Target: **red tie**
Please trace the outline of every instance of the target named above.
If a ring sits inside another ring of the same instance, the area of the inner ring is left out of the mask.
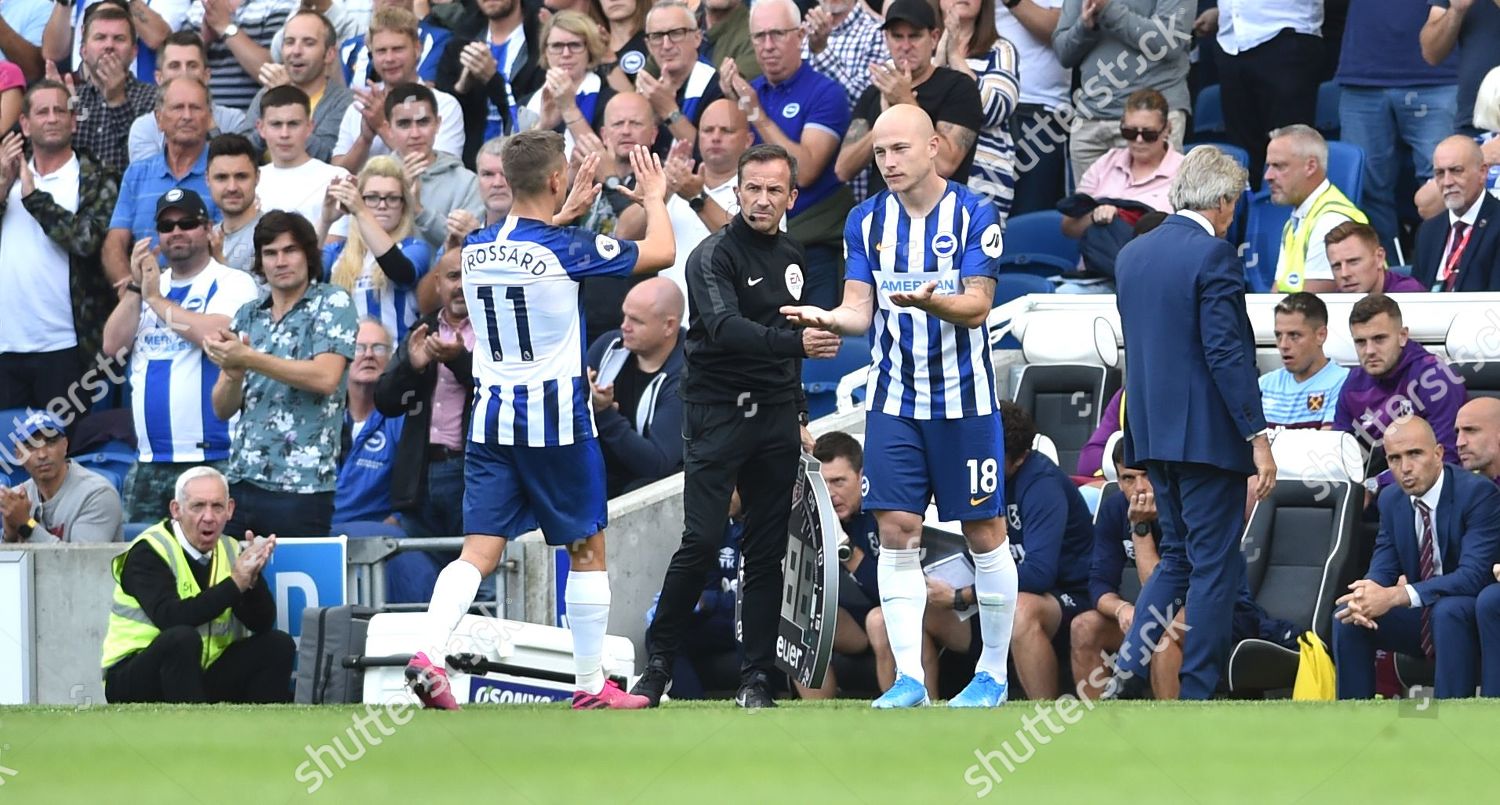
[[[1419,581],[1425,581],[1432,577],[1434,572],[1434,533],[1431,508],[1419,499],[1413,502],[1421,517],[1423,527],[1420,539],[1419,562]],[[1433,658],[1435,653],[1431,633],[1430,616],[1432,607],[1423,605],[1421,615],[1421,646],[1425,656],[1429,659]]]
[[[1459,271],[1459,264],[1467,244],[1466,233],[1470,225],[1462,221],[1458,221],[1453,224],[1451,231],[1451,245],[1445,266],[1446,274],[1444,285],[1444,291],[1452,291],[1456,285]]]

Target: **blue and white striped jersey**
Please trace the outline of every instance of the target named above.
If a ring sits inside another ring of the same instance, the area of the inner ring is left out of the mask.
[[[893,416],[925,420],[989,415],[996,411],[995,372],[991,362],[988,325],[966,329],[920,310],[891,304],[890,294],[917,290],[929,281],[937,281],[937,294],[962,294],[964,278],[997,276],[997,261],[1003,252],[1002,233],[992,202],[962,185],[949,180],[947,191],[928,216],[913,219],[891,191],[882,191],[852,210],[845,227],[846,278],[874,286],[875,309],[871,334],[872,368],[866,390],[866,408]]]
[[[211,393],[221,370],[208,360],[202,349],[183,338],[143,303],[132,352],[130,370],[133,414],[140,462],[187,463],[228,459],[230,444],[230,423],[219,419],[212,410]],[[189,312],[224,316],[231,320],[243,305],[255,300],[259,292],[251,275],[212,261],[191,280],[174,282],[167,271],[161,277],[162,294]]]
[[[475,443],[538,447],[568,445],[596,437],[588,384],[580,279],[591,276],[629,276],[637,261],[638,245],[573,227],[559,227],[533,220],[511,216],[468,237],[462,253],[463,288],[475,333],[474,356],[475,401],[469,440]]]

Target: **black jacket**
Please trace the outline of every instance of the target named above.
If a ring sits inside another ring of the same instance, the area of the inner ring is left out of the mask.
[[[124,592],[133,597],[158,629],[165,630],[178,625],[196,628],[215,619],[227,608],[232,608],[234,616],[251,632],[260,633],[274,628],[276,620],[275,603],[264,575],[258,576],[255,585],[242,593],[231,578],[208,587],[210,568],[189,559],[188,566],[202,590],[199,595],[186,599],[179,598],[176,579],[171,569],[149,544],[143,541],[131,548],[122,567],[120,583]]]
[[[376,408],[386,417],[405,415],[406,419],[397,448],[391,480],[391,506],[398,511],[412,509],[422,501],[426,480],[432,401],[438,377],[437,364],[431,363],[420,373],[411,364],[407,343],[403,342],[377,383],[375,394]],[[466,350],[452,362],[445,364],[454,375],[458,383],[466,389],[473,388],[472,353]],[[467,392],[464,397],[463,428],[467,435],[472,408],[473,395]],[[421,319],[417,324],[426,324],[434,336],[438,331],[438,314],[431,314]]]
[[[463,70],[460,55],[465,47],[472,42],[487,42],[488,20],[472,0],[465,0],[462,11],[450,25],[453,35],[446,45],[438,66],[436,85],[438,89],[450,93],[459,101],[465,120],[465,143],[462,162],[473,171],[477,154],[484,141],[489,114],[488,105],[492,100],[500,111],[503,131],[510,131],[513,127],[506,92],[506,81],[499,72],[483,85],[471,84],[466,92],[455,92],[455,85]],[[522,105],[544,84],[545,72],[541,66],[541,0],[520,0],[522,7],[522,27],[525,39],[525,53],[517,60],[511,80],[511,90],[517,104]]]
[[[1486,190],[1482,195],[1480,206],[1468,243],[1460,259],[1456,291],[1500,291],[1500,202]],[[1421,223],[1418,229],[1412,275],[1430,289],[1441,273],[1441,263],[1450,232],[1449,214],[1445,211]]]
[[[683,465],[682,408],[680,393],[680,379],[684,369],[684,331],[679,331],[675,348],[648,389],[631,412],[612,407],[595,414],[596,429],[605,456],[608,475],[607,488],[611,497],[679,471]],[[587,356],[589,368],[598,370],[606,354],[614,350],[623,350],[618,329],[599,336],[590,348]],[[644,421],[644,428],[637,432],[637,421]]]
[[[801,359],[805,357],[800,330],[792,326],[780,312],[782,306],[800,304],[807,262],[803,247],[784,233],[768,235],[757,232],[738,214],[728,224],[698,245],[688,259],[685,270],[691,301],[691,316],[685,352],[687,369],[682,395],[685,402],[700,404],[777,404],[796,401],[802,410],[807,410],[801,382]]]

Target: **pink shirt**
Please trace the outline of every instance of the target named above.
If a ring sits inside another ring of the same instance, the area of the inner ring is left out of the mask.
[[[1173,212],[1168,199],[1169,186],[1184,158],[1179,152],[1169,149],[1153,174],[1142,181],[1132,180],[1129,149],[1124,147],[1112,149],[1094,163],[1077,184],[1076,191],[1097,198],[1116,198],[1136,201],[1166,213]]]
[[[27,85],[21,69],[14,63],[7,61],[0,61],[0,92],[15,88],[24,90]]]
[[[465,439],[463,428],[463,410],[466,397],[473,393],[473,388],[461,385],[447,365],[439,364],[437,380],[433,396],[433,409],[428,440],[431,445],[438,445],[457,451],[462,449]],[[466,348],[472,352],[475,341],[475,335],[470,319],[465,318],[457,329],[451,326],[445,311],[438,316],[438,337],[445,341],[453,340],[456,333],[461,337]]]

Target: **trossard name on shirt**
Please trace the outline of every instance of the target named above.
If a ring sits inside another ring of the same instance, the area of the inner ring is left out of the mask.
[[[513,266],[536,277],[546,273],[548,265],[544,259],[523,246],[530,245],[507,242],[494,242],[485,244],[471,244],[464,248],[462,258],[462,268],[465,274],[476,268],[486,267]]]

